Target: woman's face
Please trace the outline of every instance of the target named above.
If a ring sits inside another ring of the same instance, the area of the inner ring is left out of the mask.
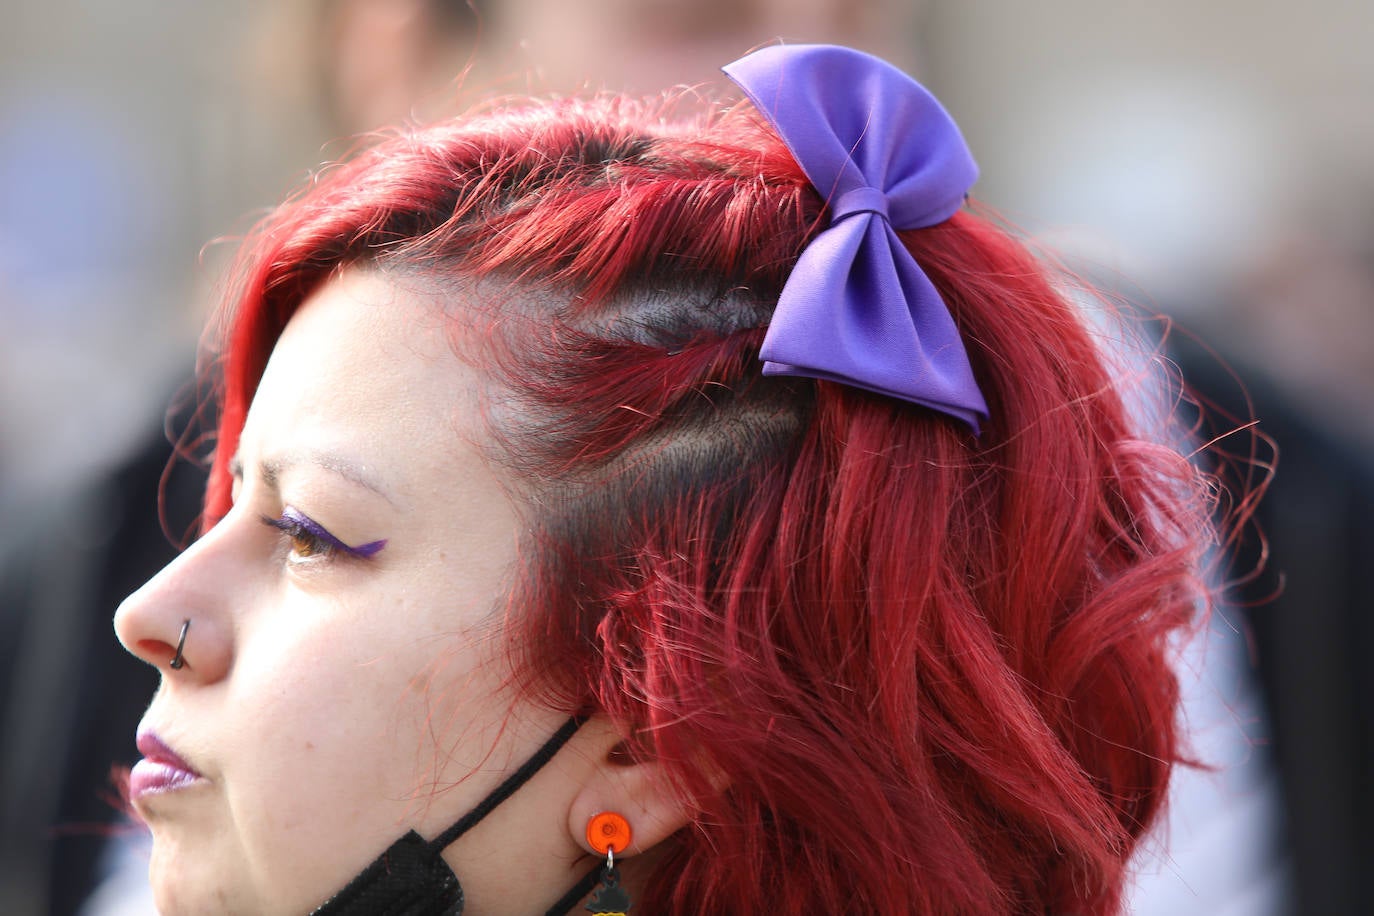
[[[410,827],[430,838],[466,812],[559,726],[563,716],[518,702],[508,688],[500,623],[516,555],[518,520],[501,478],[478,454],[485,437],[475,419],[476,375],[453,355],[438,306],[377,274],[356,270],[332,281],[302,305],[277,343],[248,415],[236,458],[234,508],[208,534],[123,604],[116,615],[116,632],[128,650],[161,668],[164,680],[139,729],[145,761],[133,773],[134,804],[155,836],[151,873],[159,906],[165,913],[302,913],[322,902]],[[494,815],[465,838],[486,876],[533,853],[530,826]],[[538,811],[538,796],[558,779],[542,775],[503,807]],[[183,620],[189,620],[182,669],[169,669]],[[550,827],[554,855],[573,858],[579,853]],[[174,754],[197,778],[167,773]],[[471,876],[458,869],[472,900]]]

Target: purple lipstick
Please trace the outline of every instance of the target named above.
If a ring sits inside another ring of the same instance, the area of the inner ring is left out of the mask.
[[[129,774],[129,796],[136,801],[145,796],[170,792],[190,785],[204,778],[151,731],[138,733],[136,744],[143,758],[134,765]]]

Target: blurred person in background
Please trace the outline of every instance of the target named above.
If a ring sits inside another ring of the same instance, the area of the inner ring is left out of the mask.
[[[1099,285],[1178,319],[1169,343],[1199,398],[1215,407],[1198,440],[1227,435],[1256,418],[1278,450],[1273,490],[1259,506],[1258,537],[1245,546],[1249,562],[1267,549],[1268,569],[1259,579],[1235,583],[1232,606],[1216,618],[1229,649],[1214,675],[1213,706],[1232,707],[1235,766],[1191,784],[1214,791],[1172,809],[1189,831],[1169,831],[1171,853],[1156,873],[1183,886],[1161,912],[1257,912],[1247,890],[1291,884],[1291,894],[1276,897],[1282,913],[1362,915],[1374,910],[1374,810],[1370,808],[1374,712],[1369,684],[1371,633],[1368,407],[1373,401],[1367,232],[1374,192],[1374,59],[1368,52],[1374,7],[1335,1],[1297,7],[1283,0],[1097,5],[1061,0],[1031,4],[962,0],[931,4],[923,50],[944,94],[988,159],[983,193]],[[1236,856],[1196,869],[1192,848],[1229,846],[1251,862],[1248,878],[1235,873]],[[990,87],[1014,85],[1015,99],[1000,98]],[[1237,459],[1250,460],[1249,439],[1240,438]]]
[[[170,451],[161,434],[168,391],[187,370],[198,318],[181,304],[187,270],[195,255],[181,224],[199,198],[186,149],[194,120],[175,118],[193,96],[180,43],[189,24],[139,0],[117,6],[89,4],[79,11],[58,0],[50,4],[7,4],[0,14],[0,737],[0,912],[23,915],[73,911],[85,892],[118,803],[109,776],[112,764],[126,756],[122,720],[137,714],[148,675],[108,650],[102,609],[146,569],[176,554],[158,522],[158,481]],[[179,477],[170,483],[169,494],[201,488]],[[128,47],[158,49],[129,63]],[[184,529],[195,515],[171,516]],[[161,443],[145,450],[144,437]]]
[[[1238,582],[1234,594],[1236,623],[1247,628],[1269,718],[1273,757],[1282,779],[1283,817],[1295,888],[1292,912],[1313,916],[1374,911],[1374,884],[1367,869],[1374,856],[1374,628],[1374,391],[1374,197],[1344,200],[1334,212],[1354,212],[1354,218],[1292,219],[1289,231],[1214,310],[1188,310],[1183,318],[1198,335],[1174,334],[1171,349],[1200,400],[1214,409],[1202,426],[1204,437],[1224,435],[1227,424],[1254,415],[1275,444],[1278,474],[1257,512],[1257,529],[1240,545],[1240,569],[1269,554],[1264,574]]]

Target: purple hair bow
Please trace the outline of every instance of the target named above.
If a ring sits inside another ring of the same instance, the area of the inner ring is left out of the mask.
[[[803,376],[836,381],[920,404],[959,418],[975,430],[988,413],[958,331],[940,295],[893,230],[931,227],[956,213],[977,176],[977,167],[955,123],[935,98],[904,73],[878,58],[844,47],[792,44],[762,49],[722,68],[777,130],[815,188],[828,200],[832,221],[801,254],[783,290],[761,350],[765,374]]]

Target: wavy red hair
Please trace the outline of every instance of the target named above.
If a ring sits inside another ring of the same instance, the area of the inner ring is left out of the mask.
[[[1140,432],[1141,419],[1108,350],[1040,262],[991,221],[966,210],[937,226],[901,234],[959,324],[992,415],[977,439],[961,423],[919,407],[830,383],[761,377],[757,351],[772,306],[798,252],[825,221],[825,205],[777,138],[747,108],[691,119],[666,118],[662,107],[614,99],[523,105],[384,138],[326,173],[254,233],[220,330],[220,428],[206,505],[208,525],[228,510],[228,462],[270,349],[298,303],[345,264],[365,263],[451,288],[490,331],[472,355],[504,397],[488,414],[494,454],[530,497],[532,561],[512,600],[511,641],[531,690],[570,711],[589,702],[634,735],[633,752],[663,761],[697,813],[660,860],[642,907],[655,913],[1109,913],[1119,908],[1128,857],[1160,808],[1179,743],[1169,637],[1193,618],[1204,595],[1197,564],[1208,537],[1203,481],[1184,456]]]

